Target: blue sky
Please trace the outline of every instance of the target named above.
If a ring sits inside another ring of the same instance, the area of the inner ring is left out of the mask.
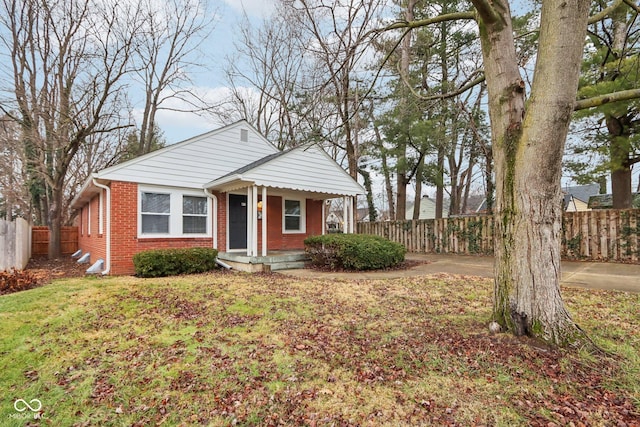
[[[211,8],[215,10],[217,18],[215,29],[201,47],[204,54],[206,69],[195,70],[191,75],[198,93],[204,94],[207,100],[214,102],[224,96],[226,87],[225,74],[226,57],[233,54],[235,49],[234,44],[236,35],[244,13],[253,21],[258,23],[265,17],[269,16],[273,8],[273,2],[268,0],[219,0],[216,2],[211,0]],[[221,123],[217,122],[211,118],[201,116],[191,113],[181,113],[167,110],[158,112],[157,121],[163,131],[168,144],[174,143],[211,130],[220,127]]]

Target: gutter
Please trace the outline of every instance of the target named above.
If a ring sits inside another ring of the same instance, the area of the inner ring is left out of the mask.
[[[93,178],[93,184],[97,187],[102,189],[106,191],[106,242],[105,240],[106,248],[106,263],[105,269],[100,273],[103,275],[108,275],[110,270],[111,258],[111,192],[110,187],[99,183],[96,178]]]

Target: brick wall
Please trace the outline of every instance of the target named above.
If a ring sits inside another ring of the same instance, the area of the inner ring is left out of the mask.
[[[134,183],[119,182],[115,181],[111,183],[111,259],[110,274],[119,275],[134,274],[134,268],[132,258],[138,252],[150,249],[196,247],[213,247],[213,238],[149,238],[137,239],[138,229],[138,185]],[[323,201],[306,199],[306,234],[282,234],[282,198],[278,196],[269,196],[267,205],[269,226],[268,233],[268,249],[273,250],[283,250],[304,249],[303,241],[307,236],[322,233],[322,215]],[[91,252],[91,263],[106,256],[106,235],[99,234],[99,197],[95,196],[91,201],[91,233],[87,235],[88,207],[84,207],[80,215],[80,228],[84,230],[79,239],[79,245],[83,252]],[[226,252],[227,222],[226,208],[227,204],[226,193],[215,193],[218,200],[217,220],[218,238],[218,251]],[[105,222],[103,231],[106,233],[106,211],[103,217]],[[258,226],[260,240],[261,238],[261,220]]]
[[[322,200],[318,200],[306,199],[306,233],[282,233],[282,197],[276,196],[267,196],[267,219],[268,223],[267,238],[268,238],[267,245],[268,250],[289,250],[304,249],[304,240],[307,236],[322,234],[322,210],[324,204]],[[259,245],[259,251],[261,251],[262,245],[261,233],[262,221],[260,220],[258,225]]]
[[[115,182],[111,183],[112,194],[112,207],[111,226],[112,230],[111,245],[111,274],[134,274],[134,268],[132,259],[135,254],[141,251],[152,249],[199,247],[212,247],[212,238],[146,238],[138,239],[137,235],[138,217],[137,209],[138,205],[138,185],[134,183]]]
[[[218,241],[217,244],[219,252],[226,252],[227,220],[227,211],[226,213],[227,200],[226,193],[213,192],[217,199],[218,206],[217,215]]]
[[[78,247],[85,253],[89,252],[91,254],[90,265],[99,259],[106,259],[106,235],[99,233],[100,204],[99,201],[100,197],[97,195],[91,199],[90,203],[83,207],[79,216],[80,220],[80,224],[78,224],[79,232]],[[106,232],[106,206],[102,206],[105,210],[103,213],[103,222],[104,230]],[[106,197],[104,204],[106,205]],[[89,210],[89,204],[91,207]],[[89,226],[89,221],[91,225]]]

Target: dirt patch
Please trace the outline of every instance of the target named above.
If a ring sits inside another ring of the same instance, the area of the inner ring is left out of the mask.
[[[29,271],[29,273],[37,278],[39,284],[41,285],[50,283],[53,279],[76,277],[83,277],[88,266],[87,264],[78,264],[75,260],[70,257],[49,260],[46,256],[36,256],[31,258],[25,270]]]

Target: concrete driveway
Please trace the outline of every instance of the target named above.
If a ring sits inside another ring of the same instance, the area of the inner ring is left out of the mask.
[[[445,273],[477,276],[491,278],[493,277],[493,257],[441,254],[418,254],[410,253],[405,257],[409,260],[425,261],[409,269],[377,272],[320,272],[308,269],[284,270],[280,273],[299,277],[318,278],[351,279],[385,279]],[[562,285],[598,289],[640,292],[640,265],[632,264],[584,262],[576,261],[562,261]]]

